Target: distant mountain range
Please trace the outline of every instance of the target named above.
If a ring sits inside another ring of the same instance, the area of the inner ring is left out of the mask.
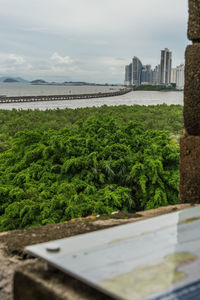
[[[16,77],[2,76],[4,77],[0,77],[0,82],[14,83],[15,82],[27,83],[30,82],[20,77]]]
[[[118,84],[109,84],[107,83],[103,84],[91,83],[79,81],[66,81],[61,83],[55,82],[46,82],[46,81],[42,79],[38,79],[31,81],[26,80],[20,77],[15,77],[4,76],[0,77],[0,83],[18,83],[16,82],[23,83],[29,83],[35,85],[41,85],[45,84],[52,85],[58,85],[75,86],[81,86],[85,85],[94,86],[121,86]]]
[[[46,84],[47,82],[41,79],[37,79],[30,82],[32,84]]]

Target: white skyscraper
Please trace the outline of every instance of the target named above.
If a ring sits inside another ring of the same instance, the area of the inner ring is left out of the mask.
[[[159,85],[160,83],[160,65],[157,65],[152,72],[152,84],[155,85]]]
[[[176,85],[177,89],[184,89],[184,66],[182,63],[181,65],[176,67]]]
[[[172,68],[171,73],[171,83],[176,83],[176,80],[177,68]]]
[[[130,85],[134,85],[139,86],[141,84],[142,78],[142,72],[143,66],[141,62],[138,58],[134,56],[131,64],[125,66],[125,76],[124,85],[128,86]]]
[[[166,85],[170,84],[171,80],[171,75],[172,57],[172,52],[168,51],[170,50],[166,48],[163,50],[161,50],[161,55],[160,72],[160,83],[164,85]]]
[[[141,85],[142,69],[143,66],[140,60],[135,55],[132,60],[132,85],[136,85],[137,86]]]
[[[125,86],[129,86],[133,83],[131,82],[132,80],[132,63],[130,64],[125,66],[125,79],[124,84]]]

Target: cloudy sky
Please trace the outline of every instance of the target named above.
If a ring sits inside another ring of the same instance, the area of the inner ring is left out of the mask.
[[[52,81],[83,81],[105,83],[122,83],[124,79],[124,65],[130,63],[132,56],[138,56],[144,64],[151,64],[153,68],[160,61],[160,50],[168,47],[173,53],[173,67],[184,62],[184,49],[188,42],[186,37],[188,12],[186,0],[66,0],[0,0],[0,18],[1,22],[0,37],[1,42],[0,53],[0,76],[20,76],[29,80],[40,78]]]

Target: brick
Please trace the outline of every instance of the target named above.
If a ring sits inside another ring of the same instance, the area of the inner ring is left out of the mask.
[[[200,44],[196,43],[187,47],[186,50],[185,78],[184,99],[184,124],[185,128],[189,135],[200,135]]]
[[[200,203],[200,136],[189,136],[181,138],[180,144],[181,148],[180,155],[180,203]]]
[[[188,37],[189,39],[194,41],[196,40],[200,40],[200,0],[189,0],[189,14],[188,31]]]
[[[45,270],[43,262],[38,262],[32,265],[32,263],[22,267],[18,268],[15,272],[14,279],[13,300],[38,300],[40,299],[45,300],[112,300],[112,298],[75,279],[59,271],[53,269]]]

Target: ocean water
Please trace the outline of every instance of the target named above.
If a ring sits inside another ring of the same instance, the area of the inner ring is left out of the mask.
[[[88,99],[70,100],[52,101],[31,103],[18,103],[0,104],[0,109],[25,109],[23,110],[32,109],[46,110],[49,109],[60,109],[69,108],[73,109],[87,107],[98,107],[103,105],[112,106],[126,105],[130,106],[135,104],[140,105],[154,105],[166,103],[168,105],[174,104],[178,104],[183,105],[183,91],[171,92],[163,92],[141,91],[134,91],[127,94],[119,96],[111,97]],[[120,89],[120,87],[101,86],[69,86],[39,85],[35,85],[20,83],[0,83],[0,95],[15,96],[42,95],[52,95],[75,94],[97,93],[100,92],[116,91]]]
[[[54,95],[75,94],[84,94],[91,93],[106,92],[114,90],[118,90],[122,87],[118,86],[76,86],[54,85],[47,84],[43,85],[34,85],[27,83],[0,83],[0,95],[13,96],[27,96],[48,95]]]

